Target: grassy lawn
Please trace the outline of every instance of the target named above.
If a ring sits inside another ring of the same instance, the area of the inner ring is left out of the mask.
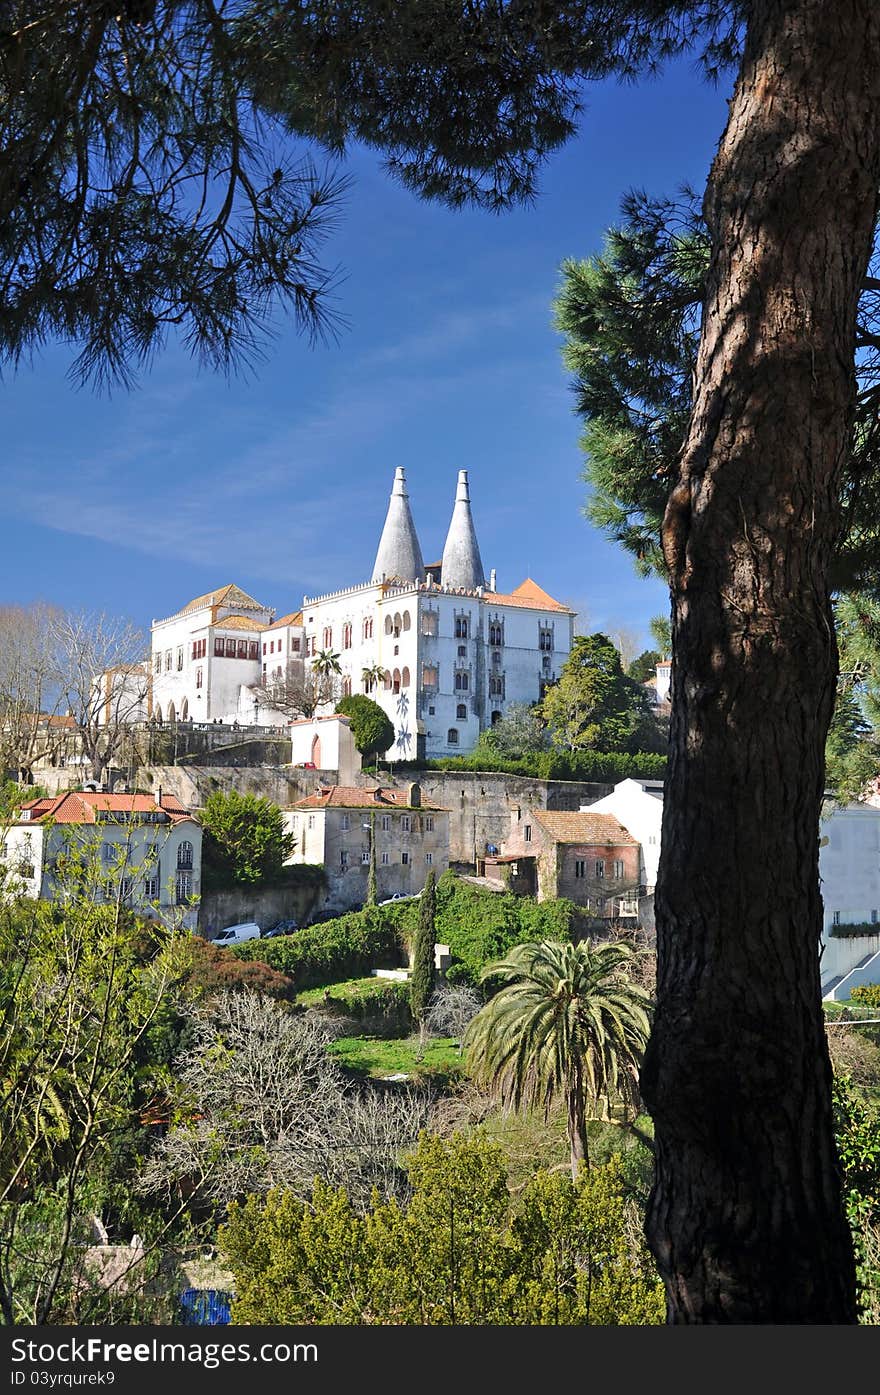
[[[345,1069],[375,1078],[386,1078],[392,1075],[403,1074],[415,1081],[434,1078],[449,1079],[463,1075],[463,1059],[459,1054],[456,1042],[448,1038],[428,1038],[423,1059],[417,1059],[419,1037],[415,1036],[404,1039],[384,1039],[366,1036],[340,1038],[330,1043],[328,1049]]]

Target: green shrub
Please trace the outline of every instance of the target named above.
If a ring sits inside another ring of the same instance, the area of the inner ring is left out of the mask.
[[[851,1001],[860,1005],[875,1008],[880,1008],[880,982],[858,986],[852,989],[850,995]]]
[[[333,920],[305,927],[291,934],[274,939],[249,941],[232,949],[239,959],[260,960],[294,979],[298,990],[332,984],[367,975],[375,967],[394,967],[402,964],[402,953],[399,939],[391,920],[372,907]]]
[[[836,924],[831,927],[828,933],[833,938],[851,938],[867,936],[880,936],[880,924],[869,922],[854,923]]]
[[[410,984],[406,981],[372,977],[353,980],[310,991],[299,999],[302,1005],[319,1007],[357,1023],[365,1033],[386,1038],[407,1037],[412,1030],[413,1020],[410,1005]]]

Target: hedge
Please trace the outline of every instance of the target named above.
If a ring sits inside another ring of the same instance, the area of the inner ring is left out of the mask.
[[[833,938],[850,938],[880,935],[880,924],[873,922],[834,924],[829,931],[829,936]]]
[[[336,919],[305,927],[288,935],[266,940],[256,939],[234,947],[233,952],[241,959],[262,961],[293,978],[298,990],[322,986],[369,975],[374,967],[399,967],[403,961],[400,941],[390,917],[380,915],[376,908],[366,908]]]
[[[602,753],[587,751],[569,752],[558,750],[541,751],[516,759],[506,757],[482,749],[467,755],[427,760],[424,768],[429,770],[468,771],[476,773],[506,773],[530,778],[612,784],[627,778],[661,779],[665,777],[667,757],[657,753]]]

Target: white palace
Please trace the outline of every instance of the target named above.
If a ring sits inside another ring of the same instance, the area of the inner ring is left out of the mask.
[[[157,719],[281,726],[290,720],[271,707],[271,686],[325,650],[338,656],[342,694],[367,693],[387,711],[397,733],[393,754],[398,759],[466,753],[473,748],[481,731],[501,718],[511,703],[534,703],[556,679],[571,649],[575,614],[528,578],[507,595],[496,590],[494,570],[485,577],[471,512],[467,471],[459,471],[454,506],[440,564],[425,566],[412,516],[403,468],[397,469],[370,581],[323,595],[303,598],[301,609],[276,619],[275,613],[232,584],[190,601],[178,614],[152,622],[152,715]]]

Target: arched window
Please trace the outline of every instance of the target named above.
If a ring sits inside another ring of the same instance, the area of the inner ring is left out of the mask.
[[[391,635],[394,627],[394,624],[391,615],[386,615],[384,625],[384,630],[387,635]]]
[[[411,682],[410,671],[408,667],[404,667],[401,676],[401,684],[403,688],[409,687]]]
[[[458,704],[456,714],[457,720],[465,720],[467,717],[467,710],[465,704]]]
[[[176,721],[176,711],[175,706],[173,702],[170,702],[168,709],[168,720],[172,723]]]
[[[455,618],[455,637],[458,639],[468,639],[468,617],[460,616]]]
[[[399,694],[401,685],[401,675],[399,670],[395,668],[392,678],[392,690],[395,694]]]
[[[456,671],[454,675],[454,690],[457,692],[465,692],[469,690],[469,674],[465,671]]]
[[[489,645],[497,647],[503,645],[503,637],[502,626],[500,622],[492,622],[489,627]]]
[[[393,631],[395,638],[400,635],[402,627],[402,621],[400,613],[395,613],[393,620]]]
[[[188,720],[189,712],[188,703],[188,699],[185,698],[183,702],[181,714],[181,720],[185,721]]]
[[[322,635],[322,648],[327,649],[332,649],[332,628],[329,626],[325,626]]]
[[[366,640],[373,637],[373,618],[366,618],[363,622],[363,639]]]
[[[352,647],[352,624],[347,622],[343,625],[342,638],[343,649],[348,649]]]
[[[392,677],[390,671],[385,671],[383,682],[383,686],[386,691],[390,689],[392,685]]]
[[[163,716],[162,712],[161,705],[157,705],[154,710],[153,714],[156,721],[160,724],[163,720]]]
[[[312,740],[311,753],[312,762],[316,768],[321,769],[321,746],[320,737],[316,734]]]
[[[459,745],[459,731],[455,728],[448,729],[447,738],[447,743],[450,745]]]
[[[193,869],[193,843],[185,839],[179,844],[177,852],[177,867],[180,869]]]
[[[408,611],[404,611],[402,618],[402,628],[405,633],[411,629],[411,619]]]
[[[502,718],[502,713],[496,710],[491,713],[491,723],[494,727]]]
[[[351,695],[352,687],[352,681],[350,676],[345,676],[342,680],[342,695],[346,697]]]

